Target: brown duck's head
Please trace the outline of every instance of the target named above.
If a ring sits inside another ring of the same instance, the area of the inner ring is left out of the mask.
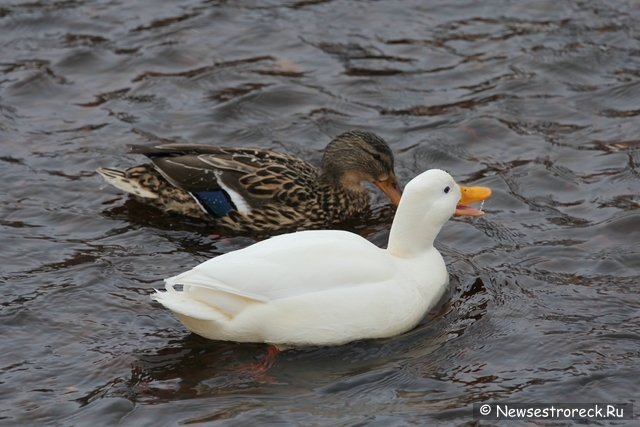
[[[363,191],[362,181],[372,182],[382,190],[391,200],[397,206],[402,195],[394,173],[394,159],[392,151],[386,142],[379,136],[369,131],[354,129],[341,134],[328,144],[323,157],[321,167],[321,181],[335,187],[341,187],[354,191]]]

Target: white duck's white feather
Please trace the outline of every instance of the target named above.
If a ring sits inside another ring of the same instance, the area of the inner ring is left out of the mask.
[[[263,302],[309,293],[328,290],[334,287],[354,286],[388,279],[394,274],[394,266],[386,252],[356,234],[334,230],[332,231],[307,231],[278,236],[255,244],[240,251],[233,252],[214,258],[199,265],[187,272],[167,280],[169,284],[185,284],[220,290]],[[348,260],[350,269],[336,268],[336,262]]]
[[[356,234],[343,231],[306,231],[275,237],[244,249],[214,258],[184,273],[166,280],[167,292],[153,293],[152,298],[171,310],[192,331],[207,338],[243,342],[263,342],[283,346],[328,345],[340,344],[357,339],[389,337],[412,329],[441,297],[448,282],[448,274],[442,257],[433,246],[434,239],[442,226],[453,214],[461,192],[451,177],[443,171],[431,170],[419,175],[407,185],[393,223],[387,250],[381,249]],[[176,284],[184,285],[182,291],[174,290]]]

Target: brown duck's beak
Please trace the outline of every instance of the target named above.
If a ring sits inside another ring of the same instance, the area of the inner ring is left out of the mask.
[[[460,186],[461,198],[459,203],[456,207],[455,215],[460,216],[481,216],[485,213],[466,204],[485,200],[490,197],[492,193],[491,189],[484,187],[468,187]]]
[[[399,203],[401,196],[401,192],[394,173],[391,173],[387,179],[383,181],[374,181],[374,184],[382,190],[397,207]]]

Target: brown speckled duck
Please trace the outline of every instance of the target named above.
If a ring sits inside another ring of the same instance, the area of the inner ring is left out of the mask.
[[[211,221],[216,226],[238,232],[271,233],[293,230],[324,228],[341,222],[362,212],[369,204],[370,196],[362,181],[371,182],[380,188],[396,206],[400,202],[401,194],[394,172],[394,156],[387,143],[374,133],[357,129],[342,133],[327,145],[319,171],[312,165],[294,156],[258,148],[236,148],[191,144],[166,144],[154,146],[131,146],[129,152],[148,156],[152,163],[133,167],[124,171],[110,168],[100,168],[96,171],[110,184],[168,212]],[[483,200],[491,194],[490,190],[480,187],[460,187],[463,195],[461,204]]]
[[[217,226],[240,232],[273,232],[284,230],[321,228],[339,223],[361,212],[368,206],[370,197],[362,181],[374,182],[397,206],[401,194],[394,172],[393,154],[387,143],[374,133],[362,130],[350,130],[337,136],[326,148],[319,171],[312,165],[294,156],[258,148],[237,148],[192,144],[166,144],[154,146],[130,146],[130,153],[147,155],[153,163],[136,166],[123,171],[109,168],[100,168],[96,171],[109,183],[122,190],[128,192],[165,211],[211,221]]]

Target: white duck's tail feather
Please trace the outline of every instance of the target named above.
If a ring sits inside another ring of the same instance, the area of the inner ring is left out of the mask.
[[[172,286],[180,283],[185,286],[192,286],[210,289],[213,290],[260,302],[268,302],[272,300],[268,297],[248,292],[238,289],[220,282],[206,273],[196,268],[178,275],[165,279],[166,284]]]
[[[158,302],[173,312],[196,319],[212,321],[224,321],[229,318],[223,313],[215,309],[211,306],[205,303],[187,297],[183,292],[179,292],[174,289],[172,284],[166,283],[167,292],[162,292],[157,290],[154,294],[150,295],[151,299]]]

